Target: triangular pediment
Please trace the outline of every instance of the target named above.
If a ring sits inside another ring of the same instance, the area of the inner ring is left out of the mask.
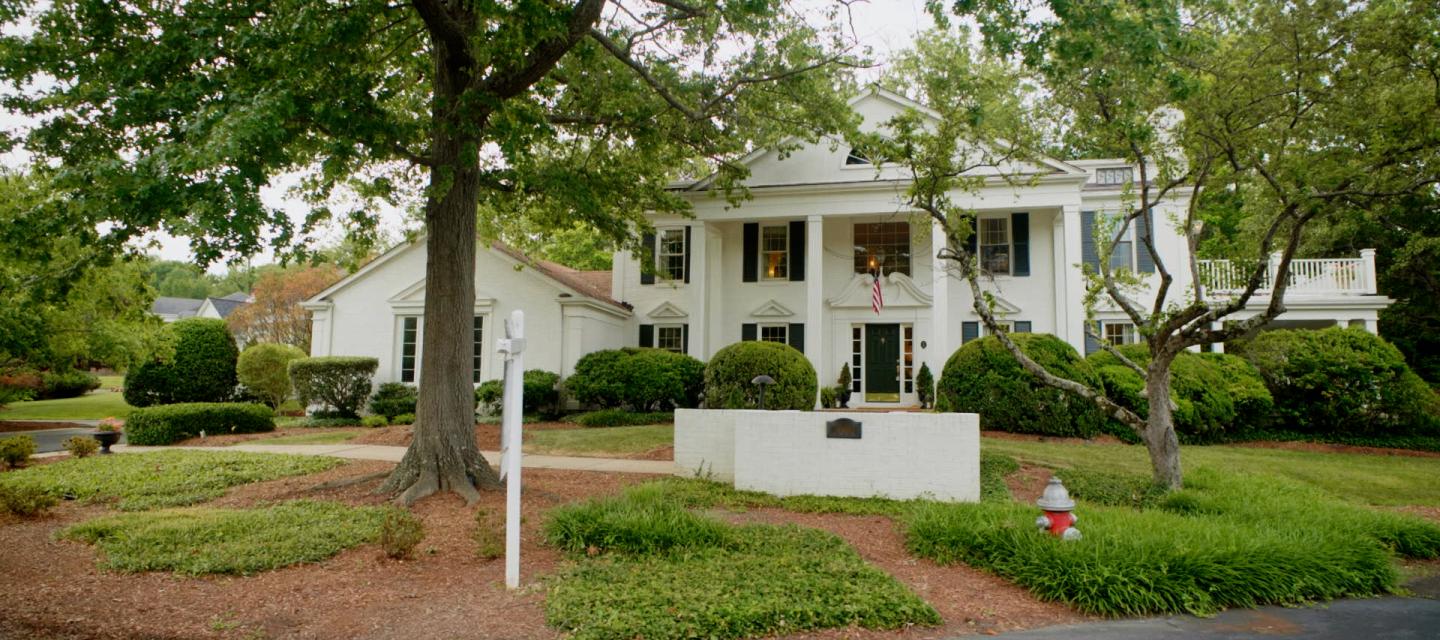
[[[1012,315],[1020,313],[1021,309],[1019,306],[997,295],[990,294],[990,298],[993,302],[993,311],[1002,315]]]
[[[423,278],[406,287],[390,297],[388,301],[392,303],[411,302],[423,302],[426,282]]]
[[[894,272],[885,276],[881,283],[881,290],[885,307],[908,308],[931,306],[933,298],[918,287],[910,277],[902,273]],[[855,274],[840,294],[827,300],[831,308],[870,308],[872,304],[872,289],[875,278],[870,274]]]
[[[688,314],[684,311],[671,303],[666,301],[647,313],[647,317],[654,319],[680,319],[687,318]]]
[[[783,305],[772,299],[751,312],[751,317],[768,318],[792,317],[795,313]]]

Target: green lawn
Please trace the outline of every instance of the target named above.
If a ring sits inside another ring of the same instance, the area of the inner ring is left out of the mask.
[[[306,433],[282,436],[271,438],[248,441],[242,444],[285,445],[318,444],[339,444],[350,440],[360,435],[362,431],[341,431],[330,429],[322,429],[316,428],[317,433]]]
[[[0,409],[0,421],[9,420],[96,420],[112,417],[124,418],[133,408],[124,402],[123,394],[107,390],[107,385],[98,390],[76,398],[20,402],[14,403],[4,409]]]
[[[1181,446],[1183,468],[1187,471],[1201,469],[1274,475],[1297,480],[1341,498],[1371,505],[1415,505],[1440,506],[1440,486],[1433,481],[1440,476],[1440,458],[1308,452],[1229,446],[1190,446]],[[1144,446],[1032,442],[983,437],[981,446],[988,452],[1010,455],[1021,463],[1058,468],[1081,467],[1148,475],[1151,466]]]
[[[530,432],[525,449],[526,453],[557,455],[595,456],[608,456],[644,453],[673,443],[673,425],[660,425],[593,428],[566,430],[547,430]]]

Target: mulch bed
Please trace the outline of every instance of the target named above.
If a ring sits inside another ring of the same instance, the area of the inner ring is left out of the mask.
[[[362,435],[348,442],[356,444],[365,444],[399,446],[408,446],[413,438],[413,427],[406,425],[399,425],[368,430]],[[477,445],[484,451],[496,451],[501,449],[501,427],[497,424],[476,424],[475,429]],[[606,454],[598,457],[650,460],[673,460],[673,446],[664,446],[650,451],[625,455],[613,454]],[[528,443],[530,434],[536,431],[567,430],[587,429],[574,423],[559,422],[524,423],[522,433]]]

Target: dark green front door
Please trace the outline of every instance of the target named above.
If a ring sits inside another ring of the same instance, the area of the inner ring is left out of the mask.
[[[870,402],[900,402],[899,361],[901,350],[899,324],[867,324],[865,328],[865,358],[864,369],[865,401]]]

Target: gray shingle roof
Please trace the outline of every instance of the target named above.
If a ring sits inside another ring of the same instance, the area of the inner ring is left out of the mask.
[[[157,297],[152,304],[151,312],[156,315],[173,315],[179,317],[193,317],[205,300],[198,299],[171,297]]]

